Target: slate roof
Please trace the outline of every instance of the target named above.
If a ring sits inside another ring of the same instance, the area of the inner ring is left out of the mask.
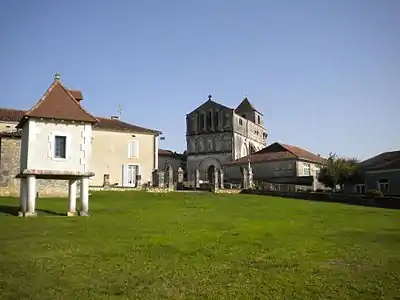
[[[363,161],[360,164],[361,168],[365,170],[381,170],[400,169],[400,149],[399,151],[395,151],[385,152],[378,154],[378,155]]]
[[[175,152],[170,150],[163,149],[159,149],[158,151],[158,155],[161,156],[165,156],[176,157],[181,159],[184,158],[184,155],[180,153]]]
[[[23,125],[29,117],[66,120],[87,122],[93,124],[98,122],[97,119],[85,110],[74,97],[69,90],[64,87],[58,79],[55,79],[43,96],[36,104],[33,108],[26,112],[23,117],[18,123],[17,128],[22,128]]]
[[[294,159],[294,158],[322,164],[327,160],[307,150],[294,146],[280,143],[276,142],[248,156],[243,157],[236,160],[227,164],[228,165],[242,164],[246,164],[249,159],[251,163],[258,163],[278,160],[287,159]]]

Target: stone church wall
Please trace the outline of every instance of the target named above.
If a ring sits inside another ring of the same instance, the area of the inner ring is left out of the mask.
[[[18,197],[20,192],[20,180],[14,177],[19,173],[20,167],[20,155],[21,139],[16,137],[2,137],[0,140],[0,196],[13,196]],[[37,192],[39,193],[39,197],[51,197],[68,196],[68,185],[67,181],[61,180],[47,180],[37,179]]]

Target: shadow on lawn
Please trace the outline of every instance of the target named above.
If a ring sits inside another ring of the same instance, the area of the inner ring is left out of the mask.
[[[19,206],[14,206],[0,205],[0,214],[4,214],[9,215],[18,216],[18,213],[20,209]],[[37,211],[39,214],[43,214],[55,216],[65,216],[65,214],[60,213],[48,210],[41,209],[37,209]]]

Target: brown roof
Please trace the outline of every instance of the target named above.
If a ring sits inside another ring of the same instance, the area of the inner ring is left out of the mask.
[[[81,91],[77,90],[68,90],[69,92],[75,99],[76,100],[79,102],[79,101],[83,100],[83,96]]]
[[[161,132],[156,130],[149,129],[141,127],[135,125],[120,121],[120,120],[101,117],[97,117],[98,123],[94,125],[94,128],[97,128],[105,130],[120,131],[124,131],[142,133],[161,134]],[[0,108],[0,122],[15,122],[15,123],[19,122],[26,112],[27,111],[21,110],[10,109],[4,108]]]
[[[64,86],[60,82],[59,80],[55,79],[43,96],[32,109],[25,113],[23,118],[22,118],[16,128],[21,128],[25,122],[29,117],[46,118],[77,121],[81,121],[91,123],[97,123],[97,119],[86,111]]]
[[[122,131],[126,131],[140,133],[148,133],[158,135],[162,134],[161,133],[160,131],[146,128],[131,124],[121,121],[117,119],[113,119],[102,117],[97,117],[97,118],[99,122],[93,127],[96,128],[108,130]]]
[[[278,160],[295,158],[323,164],[326,160],[318,155],[312,153],[304,149],[294,146],[284,144],[276,142],[248,156],[243,157],[227,164],[244,164],[248,162],[249,159],[251,163],[259,163],[269,161],[273,161]]]
[[[183,158],[184,155],[180,153],[175,152],[170,150],[163,149],[159,149],[158,151],[158,155],[163,156],[167,156]]]
[[[399,151],[395,151],[385,152],[373,157],[363,161],[360,164],[361,168],[365,169],[366,170],[383,170],[396,169],[400,169],[400,149]]]

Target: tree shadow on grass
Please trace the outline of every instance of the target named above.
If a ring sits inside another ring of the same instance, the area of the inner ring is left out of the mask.
[[[0,215],[7,215],[18,216],[18,212],[20,211],[20,207],[18,206],[4,205],[0,205]],[[44,215],[61,216],[65,216],[65,214],[60,213],[48,210],[42,209],[37,209],[38,214]]]

